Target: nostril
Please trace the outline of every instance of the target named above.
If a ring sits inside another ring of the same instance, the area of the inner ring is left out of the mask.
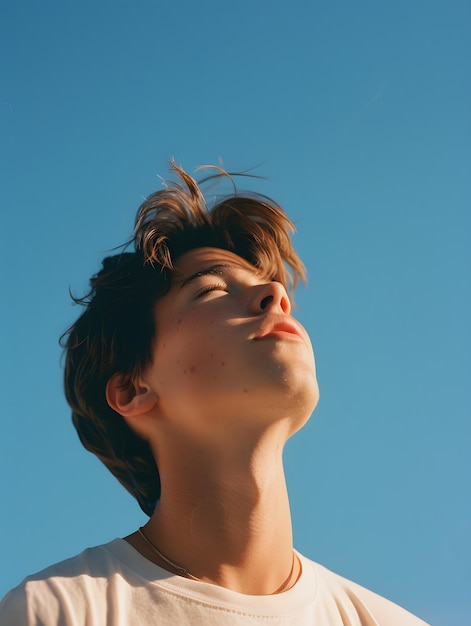
[[[265,296],[267,297],[263,298],[260,304],[261,309],[263,310],[272,302],[273,298],[273,296],[271,295],[269,296]]]

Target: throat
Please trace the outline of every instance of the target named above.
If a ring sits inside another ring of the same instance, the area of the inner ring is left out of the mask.
[[[139,545],[146,551],[145,555],[173,573],[219,585],[242,593],[260,595],[279,593],[292,586],[299,575],[300,568],[298,559],[294,558],[290,510],[280,450],[272,447],[270,455],[252,455],[244,461],[243,454],[234,455],[233,463],[229,454],[207,454],[199,456],[173,453],[167,465],[164,454],[158,455],[161,472],[161,498],[153,515],[143,530],[145,537],[138,536]],[[158,552],[146,545],[147,538]]]

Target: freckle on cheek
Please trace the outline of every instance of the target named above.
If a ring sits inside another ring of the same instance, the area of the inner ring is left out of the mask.
[[[221,366],[225,366],[225,362],[223,360],[221,363]]]
[[[190,374],[191,372],[192,374],[196,371],[196,367],[193,365],[190,370]]]
[[[247,388],[243,388],[243,393],[248,393],[248,389]]]

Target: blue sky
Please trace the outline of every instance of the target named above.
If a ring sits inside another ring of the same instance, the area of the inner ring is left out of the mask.
[[[102,256],[129,237],[136,209],[146,195],[159,188],[171,156],[189,172],[202,163],[219,163],[232,170],[252,169],[267,180],[243,183],[279,200],[298,227],[295,243],[309,270],[309,286],[297,293],[297,315],[313,337],[322,399],[308,426],[288,444],[285,455],[297,547],[306,555],[392,599],[437,626],[463,625],[471,623],[471,553],[469,360],[470,348],[470,70],[469,3],[464,1],[327,1],[153,2],[5,2],[1,2],[1,48],[0,117],[2,270],[1,351],[2,436],[0,440],[0,595],[32,572],[93,545],[131,532],[145,520],[138,507],[99,462],[80,448],[62,392],[61,353],[56,340],[77,315],[67,292],[83,293]]]

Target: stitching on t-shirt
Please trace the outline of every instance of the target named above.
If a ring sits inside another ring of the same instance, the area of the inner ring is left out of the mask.
[[[298,611],[302,610],[312,602],[317,595],[317,584],[315,587],[315,592],[312,597],[307,598],[297,606],[295,612],[278,613],[270,616],[246,611],[239,610],[224,606],[219,606],[209,601],[196,596],[189,590],[185,589],[184,593],[167,587],[164,582],[157,580],[150,581],[134,569],[130,564],[125,561],[105,544],[100,547],[105,548],[112,557],[118,561],[127,569],[131,569],[134,575],[145,584],[144,586],[158,587],[159,591],[164,593],[170,596],[175,597],[188,603],[192,603],[213,609],[213,610],[230,614],[254,618],[258,620],[276,620],[294,617],[298,614]]]
[[[310,600],[296,607],[296,612],[281,613],[269,616],[240,610],[233,609],[212,604],[212,603],[190,595],[181,595],[177,592],[163,587],[157,583],[151,583],[159,586],[159,591],[183,601],[188,604],[195,604],[218,611],[252,618],[259,620],[278,620],[282,618],[291,618],[296,616],[300,610],[309,604]]]

